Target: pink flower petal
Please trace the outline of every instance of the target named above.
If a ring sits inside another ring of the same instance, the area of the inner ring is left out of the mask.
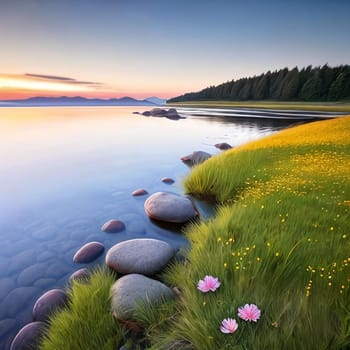
[[[221,324],[220,329],[221,332],[226,334],[233,333],[237,330],[238,326],[238,325],[235,319],[229,318],[225,319],[224,319]]]
[[[243,306],[238,308],[238,316],[242,319],[249,322],[254,321],[252,322],[257,322],[258,318],[259,320],[261,315],[261,310],[254,304],[246,304]]]
[[[210,291],[215,292],[218,287],[219,289],[220,283],[217,277],[206,275],[204,279],[199,281],[197,285],[197,289],[204,293],[208,292]]]

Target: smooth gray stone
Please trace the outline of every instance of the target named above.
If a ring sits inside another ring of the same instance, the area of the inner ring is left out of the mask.
[[[89,242],[80,248],[76,253],[73,258],[74,263],[86,263],[90,262],[94,260],[100,255],[102,254],[104,250],[104,246],[102,243],[98,242]]]
[[[164,183],[168,184],[172,184],[176,181],[173,179],[168,177],[164,177],[160,180]]]
[[[125,230],[125,225],[122,221],[113,219],[108,221],[101,227],[102,232],[103,231],[109,233],[116,233]]]
[[[208,153],[203,151],[195,151],[191,154],[180,158],[186,164],[190,166],[193,166],[204,162],[210,158],[212,156]]]
[[[11,345],[10,350],[34,350],[39,348],[40,341],[42,337],[46,327],[45,323],[41,322],[32,322],[23,327],[17,334],[13,341]]]
[[[174,248],[166,242],[160,240],[147,238],[139,238],[121,242],[110,248],[106,255],[106,264],[116,271],[122,274],[127,274],[134,273],[148,275],[153,275],[162,270],[164,266],[168,264],[175,254]]]
[[[140,303],[144,303],[153,306],[167,300],[174,298],[175,296],[174,292],[164,284],[160,282],[139,274],[131,274],[119,278],[113,285],[111,289],[112,305],[112,310],[115,317],[122,320],[132,320],[139,304]]]
[[[219,149],[222,150],[227,150],[232,148],[232,146],[227,143],[217,143],[219,144],[215,144],[214,146]]]
[[[36,321],[46,322],[55,311],[60,309],[66,306],[68,298],[64,290],[58,289],[53,289],[48,291],[41,296],[36,302],[33,308],[33,320]]]
[[[83,268],[81,269],[80,269],[71,274],[69,281],[72,282],[76,280],[80,281],[84,280],[88,280],[90,276],[90,273],[88,269],[87,268]]]
[[[167,115],[167,111],[165,109],[157,108],[153,108],[150,112],[151,116],[158,117],[162,117]]]
[[[184,196],[179,195],[174,193],[162,192],[157,192],[152,195],[146,200],[144,204],[144,208],[146,213],[150,218],[158,220],[167,222],[180,223],[184,223],[198,215],[190,199]]]
[[[142,189],[138,189],[136,190],[131,193],[133,197],[134,196],[141,196],[146,195],[149,193],[146,190]]]

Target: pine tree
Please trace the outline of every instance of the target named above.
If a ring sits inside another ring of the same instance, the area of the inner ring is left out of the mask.
[[[294,99],[297,95],[299,86],[299,71],[297,67],[295,67],[295,68],[287,73],[283,82],[283,85],[280,97],[280,100],[282,100],[286,101]]]
[[[321,81],[319,69],[314,71],[313,75],[306,81],[301,90],[299,96],[302,100],[308,101],[312,101],[319,100],[321,96],[322,81]]]

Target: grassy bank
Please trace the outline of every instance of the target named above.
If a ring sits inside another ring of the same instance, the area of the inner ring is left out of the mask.
[[[222,154],[195,168],[185,183],[186,192],[201,196],[213,195],[222,203],[215,219],[193,226],[187,234],[192,244],[187,263],[176,265],[168,275],[168,282],[180,287],[183,295],[177,316],[168,324],[168,331],[154,339],[154,348],[175,349],[348,349],[350,345],[350,233],[349,220],[350,198],[350,117],[311,123],[293,128]],[[254,302],[261,310],[261,319],[252,323],[241,320],[237,317],[237,307]],[[216,292],[202,293],[195,286],[206,274],[220,278],[221,286]],[[222,320],[229,317],[236,318],[239,328],[232,334],[222,334],[219,329]]]
[[[175,301],[152,308],[141,305],[136,318],[145,331],[134,342],[135,348],[187,350],[299,349],[350,349],[350,228],[349,221],[350,197],[350,116],[301,125],[222,153],[194,168],[184,184],[186,191],[199,197],[215,197],[219,203],[217,215],[210,220],[192,225],[186,230],[191,246],[185,261],[175,263],[162,277],[169,286],[177,287],[180,295]],[[113,320],[110,309],[109,289],[116,277],[104,270],[95,273],[88,284],[75,283],[70,293],[71,302],[68,309],[56,315],[51,322],[50,330],[41,350],[74,349],[117,349],[129,336],[124,327]],[[246,322],[238,317],[237,309],[246,304],[256,304],[261,311],[261,318],[256,322]],[[197,289],[197,283],[207,275],[218,277],[221,284],[216,291],[204,293]],[[228,318],[236,319],[239,328],[229,335],[220,331],[221,321]]]
[[[74,283],[68,294],[70,300],[68,308],[54,315],[50,321],[50,325],[48,333],[41,346],[40,350],[94,350],[98,349],[105,350],[114,350],[119,348],[125,339],[126,330],[114,320],[111,312],[110,297],[110,289],[115,280],[115,276],[107,270],[99,269],[93,273],[88,283],[86,282],[74,282]]]
[[[292,102],[270,101],[189,101],[187,102],[169,103],[169,106],[179,107],[214,108],[255,108],[274,109],[297,110],[315,111],[336,112],[350,112],[350,102]]]

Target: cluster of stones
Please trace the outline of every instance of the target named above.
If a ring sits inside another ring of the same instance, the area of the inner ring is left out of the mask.
[[[33,321],[25,326],[18,332],[11,345],[10,350],[22,350],[39,348],[41,338],[47,326],[50,316],[56,311],[66,306],[68,299],[66,292],[60,289],[53,289],[43,294],[36,302],[33,308],[32,315]]]
[[[164,117],[168,119],[174,120],[185,119],[185,118],[178,114],[177,110],[175,108],[171,108],[167,110],[165,109],[159,108],[155,108],[149,111],[145,111],[141,113],[137,112],[134,112],[134,114],[140,114],[147,117],[151,116],[152,117]]]
[[[117,280],[111,288],[112,304],[112,310],[115,317],[121,321],[135,321],[135,312],[140,302],[152,306],[161,302],[175,297],[175,292],[163,283],[151,277],[160,272],[172,260],[177,251],[168,243],[157,239],[140,238],[126,241],[117,244],[110,248],[106,255],[106,265],[124,276]],[[196,217],[198,213],[189,198],[174,193],[162,192],[158,192],[153,194],[145,201],[144,206],[145,212],[150,218],[166,222],[179,223],[185,223]]]
[[[123,275],[112,287],[112,307],[113,313],[118,320],[129,320],[133,318],[133,314],[139,302],[146,302],[152,305],[175,296],[174,292],[164,284],[149,277],[162,270],[174,256],[176,252],[174,248],[162,240],[146,239],[133,239],[116,244],[106,253],[106,265]],[[34,349],[38,347],[51,315],[57,310],[61,309],[67,305],[68,299],[66,292],[61,289],[52,289],[40,296],[33,307],[32,318],[33,322],[26,325],[18,332],[11,345],[11,350],[17,350]],[[145,203],[145,212],[149,217],[162,221],[184,223],[198,215],[189,198],[172,193],[159,192],[150,196]],[[76,251],[73,257],[73,262],[81,264],[92,262],[105,252],[105,246],[99,242],[88,242]],[[126,229],[125,224],[119,220],[113,219],[106,222],[100,229],[107,233],[114,233],[121,232]],[[70,283],[77,279],[88,279],[90,275],[88,268],[81,268],[73,273],[70,277]],[[141,196],[149,194],[145,189],[138,189],[131,193],[135,196]],[[166,184],[172,184],[175,180],[165,177],[160,180]]]
[[[160,272],[175,257],[176,251],[169,243],[157,239],[139,238],[118,243],[109,249],[105,258],[106,265],[118,273],[123,275],[113,285],[111,289],[111,297],[112,311],[117,320],[124,321],[135,321],[135,312],[140,302],[151,306],[175,297],[176,292],[161,282],[151,277]],[[68,299],[66,292],[61,289],[52,289],[40,296],[33,307],[32,317],[33,321],[22,328],[12,342],[10,350],[19,350],[34,349],[38,347],[42,335],[46,328],[51,315],[56,311],[63,308],[67,305]],[[148,197],[144,204],[144,211],[150,219],[177,224],[183,224],[198,216],[198,212],[188,197],[169,192],[156,192]],[[75,254],[72,260],[76,263],[88,263],[96,259],[104,252],[105,248],[101,242],[87,242]],[[191,154],[180,159],[185,163],[191,166],[207,161],[212,155],[202,151],[196,151]],[[126,230],[125,224],[119,220],[113,219],[106,222],[100,229],[107,233],[116,233]],[[175,109],[164,110],[157,108],[141,114],[166,117],[172,119],[181,118]],[[90,273],[87,268],[81,268],[73,273],[70,277],[70,282],[79,279],[89,279]],[[134,196],[141,196],[148,195],[147,191],[143,189],[137,189],[130,194]],[[232,147],[224,143],[214,145],[223,151]],[[175,180],[165,177],[160,180],[166,184],[173,184]]]

